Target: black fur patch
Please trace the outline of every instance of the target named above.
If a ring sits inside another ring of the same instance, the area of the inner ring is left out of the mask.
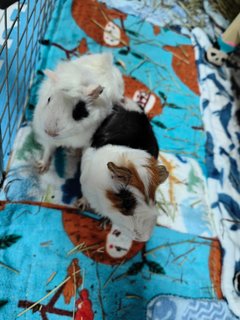
[[[234,279],[236,290],[237,288],[238,293],[240,293],[240,272],[239,272],[235,274],[235,279]]]
[[[86,107],[86,103],[84,101],[80,100],[76,105],[72,112],[72,116],[74,120],[78,121],[82,119],[87,117],[89,114],[89,113]]]
[[[150,123],[147,117],[144,112],[131,111],[125,110],[123,107],[115,105],[113,111],[102,123],[95,133],[92,140],[92,147],[98,148],[108,144],[126,146],[135,149],[140,149],[146,151],[156,158],[158,157],[159,148]]]
[[[137,202],[133,194],[129,190],[125,189],[121,189],[117,195],[121,204],[121,208],[120,209],[121,213],[122,213],[127,216],[132,215],[133,215],[134,211],[135,207],[136,209]]]

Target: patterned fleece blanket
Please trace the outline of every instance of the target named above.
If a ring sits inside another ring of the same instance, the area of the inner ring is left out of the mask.
[[[29,101],[25,122],[19,130],[13,150],[10,168],[0,198],[17,204],[3,202],[1,226],[2,251],[0,244],[1,282],[2,311],[6,318],[12,312],[16,315],[36,303],[34,307],[25,313],[26,319],[56,319],[58,313],[62,318],[87,319],[158,319],[185,319],[190,309],[200,313],[197,319],[205,319],[207,306],[211,305],[206,319],[218,319],[220,313],[223,319],[235,319],[224,302],[218,299],[227,298],[230,308],[239,316],[239,237],[238,233],[239,215],[239,165],[237,155],[239,135],[234,120],[235,102],[227,70],[218,70],[208,65],[204,58],[204,49],[210,42],[202,30],[196,29],[191,33],[183,26],[168,26],[160,20],[161,28],[154,20],[128,15],[128,5],[119,11],[96,1],[58,0],[46,34],[42,42],[41,54]],[[87,52],[100,52],[109,50],[113,51],[115,64],[120,68],[124,76],[125,95],[139,102],[150,119],[160,147],[159,159],[167,168],[170,173],[168,181],[157,190],[158,224],[149,243],[145,244],[133,243],[113,228],[101,229],[97,216],[90,213],[78,215],[72,204],[81,191],[79,183],[79,159],[62,148],[57,150],[48,173],[39,176],[34,165],[42,150],[41,146],[36,143],[31,127],[32,113],[37,100],[36,93],[43,78],[42,70],[54,67],[59,60],[72,58]],[[159,297],[154,299],[158,294],[181,296],[189,299]],[[73,256],[67,254],[74,246],[79,246],[73,250]],[[176,5],[173,9],[181,15],[181,10]],[[49,292],[49,297],[37,302]],[[122,283],[116,286],[115,277]],[[131,5],[131,13],[137,13]],[[220,247],[216,237],[222,242]],[[154,17],[154,11],[148,17]],[[3,296],[2,292],[10,292]],[[158,307],[161,303],[161,313]]]
[[[150,241],[146,243],[133,242],[122,234],[116,229],[111,229],[110,225],[103,226],[97,217],[92,217],[87,214],[78,214],[76,210],[61,206],[0,202],[0,221],[0,295],[0,319],[18,319],[39,320],[71,319],[80,320],[112,320],[121,319],[142,320],[146,319],[147,305],[155,296],[162,294],[183,295],[188,298],[207,298],[209,302],[221,294],[220,282],[221,256],[220,246],[218,240],[207,240],[194,235],[181,233],[162,227],[156,227]],[[166,308],[166,314],[170,311]]]

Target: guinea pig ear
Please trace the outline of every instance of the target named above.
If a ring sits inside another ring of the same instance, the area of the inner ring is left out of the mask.
[[[121,167],[116,165],[112,162],[108,162],[107,165],[108,168],[112,175],[112,177],[116,182],[126,185],[124,186],[128,185],[132,176],[132,175],[131,171],[127,168],[125,167]]]
[[[45,69],[47,70],[43,70],[43,73],[50,79],[54,82],[57,82],[58,81],[58,77],[56,73],[53,71],[49,69]]]
[[[162,165],[158,165],[157,168],[158,175],[159,179],[159,184],[161,184],[168,178],[169,174],[169,173],[166,168],[166,167]]]
[[[100,85],[96,85],[92,86],[92,85],[88,87],[87,90],[87,95],[92,99],[97,99],[102,92],[103,92],[104,89],[105,88]]]

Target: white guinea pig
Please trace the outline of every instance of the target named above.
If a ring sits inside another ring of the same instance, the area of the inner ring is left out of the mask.
[[[123,231],[123,233],[132,239],[138,241],[148,241],[155,223],[158,213],[155,206],[155,192],[158,186],[167,179],[168,173],[165,166],[159,164],[157,159],[158,153],[158,148],[156,140],[150,124],[146,116],[137,104],[132,101],[127,99],[123,106],[114,106],[112,113],[106,118],[97,130],[93,137],[92,146],[84,151],[81,162],[81,175],[80,180],[83,197],[77,201],[77,206],[83,210],[88,205],[97,212],[108,218]]]
[[[113,64],[113,59],[111,54],[107,53],[87,55],[72,61],[60,62],[55,71],[45,70],[46,77],[41,86],[39,92],[39,99],[34,113],[32,125],[37,140],[43,147],[43,152],[42,159],[37,162],[40,173],[48,169],[51,157],[56,148],[60,146],[74,148],[83,148],[89,146],[93,135],[96,129],[104,118],[111,112],[112,104],[122,99],[124,90],[123,80],[120,71]]]

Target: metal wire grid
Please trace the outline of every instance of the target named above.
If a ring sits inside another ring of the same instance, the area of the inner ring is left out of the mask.
[[[6,93],[6,100],[0,107],[0,181],[1,179],[1,168],[6,167],[12,145],[19,125],[24,116],[24,114],[31,77],[37,61],[39,50],[39,39],[42,39],[48,25],[54,5],[54,0],[24,0],[17,3],[17,13],[16,17],[9,27],[8,22],[8,9],[4,10],[4,13],[0,19],[4,19],[4,28],[5,40],[0,50],[0,57],[5,65],[5,76],[0,81],[0,96],[4,89]],[[10,37],[15,27],[17,30],[17,40],[14,48],[14,52],[11,59],[9,53],[9,47]],[[23,8],[26,8],[26,16],[23,20],[22,16]],[[21,73],[24,76],[20,77]],[[15,77],[12,79],[12,74]]]

